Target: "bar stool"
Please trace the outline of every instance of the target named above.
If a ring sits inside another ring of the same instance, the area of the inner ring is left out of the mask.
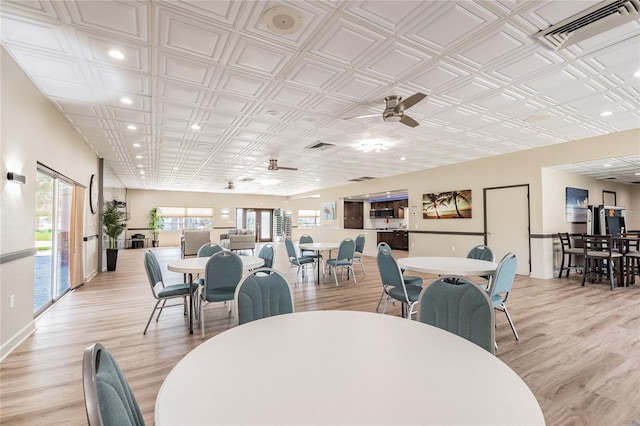
[[[599,279],[604,276],[608,277],[612,291],[614,288],[614,272],[616,260],[618,264],[617,267],[620,272],[619,279],[619,284],[624,281],[622,268],[623,254],[617,251],[613,251],[612,240],[611,235],[601,235],[597,236],[591,235],[582,235],[583,245],[584,262],[581,286],[584,286],[587,274],[589,274],[591,283]]]
[[[558,233],[561,242],[562,252],[562,256],[561,265],[559,273],[558,278],[561,278],[564,270],[566,270],[566,276],[567,278],[571,269],[576,270],[580,269],[581,267],[572,263],[573,256],[583,255],[583,248],[573,248],[571,243],[571,239],[568,233]],[[565,260],[567,260],[567,265],[565,268]]]

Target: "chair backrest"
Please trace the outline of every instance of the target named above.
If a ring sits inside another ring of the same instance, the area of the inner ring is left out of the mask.
[[[213,243],[211,244],[205,244],[199,248],[198,252],[197,253],[197,257],[209,257],[218,252],[223,251],[223,248],[217,244]]]
[[[282,314],[294,312],[294,303],[291,289],[286,279],[282,274],[275,270],[270,268],[262,268],[252,271],[243,278],[237,286],[234,299],[236,306],[236,314],[238,325],[259,319]]]
[[[294,245],[290,238],[291,237],[286,237],[285,240],[285,245],[287,252],[288,257],[290,261],[297,259],[298,259],[298,256]]]
[[[314,242],[312,237],[310,235],[306,234],[302,235],[301,234],[299,241],[300,244],[305,243],[312,243]]]
[[[154,298],[158,299],[156,292],[156,287],[159,283],[163,288],[164,286],[162,272],[158,261],[156,255],[150,250],[146,250],[144,259],[145,263],[145,268],[150,286],[153,294]]]
[[[134,395],[123,373],[112,355],[98,342],[85,349],[83,357],[83,384],[86,410],[89,426],[144,425],[144,419]]]
[[[382,284],[385,287],[394,287],[403,291],[405,296],[405,300],[408,300],[406,289],[402,272],[396,260],[392,255],[391,251],[379,250],[377,256],[377,262]]]
[[[449,331],[474,343],[493,354],[495,345],[495,319],[493,306],[486,292],[477,285],[461,277],[453,276],[439,278],[423,289],[419,298],[420,306],[417,319],[421,322]]]
[[[502,295],[502,301],[506,301],[507,298],[513,284],[517,267],[517,256],[511,252],[505,255],[499,263],[490,289],[489,297],[493,302],[495,296]]]
[[[336,259],[339,260],[353,259],[355,251],[355,244],[354,239],[348,238],[341,241],[339,246],[337,255]]]
[[[365,237],[362,233],[355,238],[355,252],[361,253],[362,254],[364,249],[365,243]]]
[[[569,233],[558,233],[561,243],[563,252],[567,249],[572,248],[571,241],[571,237],[570,239]]]
[[[479,245],[472,248],[467,254],[467,258],[474,259],[483,260],[493,262],[495,261],[495,257],[493,252],[488,246],[484,245]]]
[[[265,244],[260,250],[257,256],[261,258],[265,261],[263,267],[268,268],[272,268],[275,252],[274,246],[271,244]]]
[[[584,255],[587,256],[591,252],[600,252],[603,256],[611,257],[612,253],[613,241],[611,235],[583,235],[582,238]]]
[[[388,244],[389,243],[384,242],[380,242],[377,247],[377,251],[379,252],[383,251],[388,253],[391,254],[392,252],[392,250]]]
[[[207,262],[205,270],[205,286],[202,293],[202,298],[208,301],[212,301],[217,290],[234,291],[242,277],[243,267],[241,258],[236,254],[230,251],[222,251],[211,256]]]

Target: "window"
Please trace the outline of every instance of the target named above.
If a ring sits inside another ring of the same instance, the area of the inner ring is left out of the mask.
[[[159,207],[160,214],[164,220],[162,231],[178,231],[184,229],[200,229],[205,230],[213,228],[213,209],[211,208],[174,207]]]
[[[320,210],[298,210],[298,228],[310,228],[320,225]]]

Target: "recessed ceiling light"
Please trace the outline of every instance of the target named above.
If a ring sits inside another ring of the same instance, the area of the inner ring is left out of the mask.
[[[129,98],[124,97],[120,99],[120,102],[124,104],[131,104],[134,102]]]
[[[640,172],[636,172],[638,173],[634,173],[635,176],[640,176]]]
[[[141,146],[141,145],[137,143],[133,143],[132,146],[136,148],[140,148]]]
[[[173,170],[177,170],[180,168],[176,167],[173,167]]]
[[[272,110],[267,110],[266,113],[267,115],[272,116],[276,116],[278,115],[278,111]]]
[[[406,159],[406,157],[401,157],[400,159],[401,161],[405,161]]]
[[[141,164],[137,164],[137,167],[140,168],[145,167]]]
[[[603,164],[603,167],[610,167],[613,165],[611,164]]]
[[[108,54],[112,57],[116,59],[124,59],[125,57],[125,56],[121,51],[114,49],[110,50],[109,50]]]
[[[201,128],[201,126],[199,124],[195,123],[191,125],[190,128],[194,130],[200,130]]]
[[[135,125],[129,124],[131,125],[127,125],[127,129],[132,130],[137,130],[137,127]]]
[[[636,77],[640,78],[640,70],[639,70],[635,72],[634,75]]]
[[[611,116],[613,113],[610,111],[605,111],[601,113],[600,116],[606,117],[607,116]]]
[[[140,155],[136,155],[135,158],[137,159],[141,159],[144,158]]]
[[[145,174],[145,171],[141,170],[140,171],[139,173],[142,175]]]

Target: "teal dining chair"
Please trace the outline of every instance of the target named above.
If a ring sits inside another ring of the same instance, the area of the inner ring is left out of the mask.
[[[418,299],[419,303],[418,321],[443,329],[466,339],[474,343],[493,354],[495,350],[495,318],[493,306],[485,290],[476,284],[460,276],[447,276],[439,278],[423,289]]]
[[[205,285],[200,289],[199,312],[199,319],[201,326],[202,339],[205,335],[205,328],[204,307],[210,303],[219,302],[229,302],[228,309],[230,314],[232,308],[232,304],[234,297],[236,288],[242,277],[243,265],[241,258],[233,252],[229,251],[221,251],[210,257],[205,268]]]
[[[240,325],[263,318],[294,312],[294,302],[291,288],[286,279],[280,272],[270,268],[259,268],[244,276],[236,288],[234,299],[237,324]]]

